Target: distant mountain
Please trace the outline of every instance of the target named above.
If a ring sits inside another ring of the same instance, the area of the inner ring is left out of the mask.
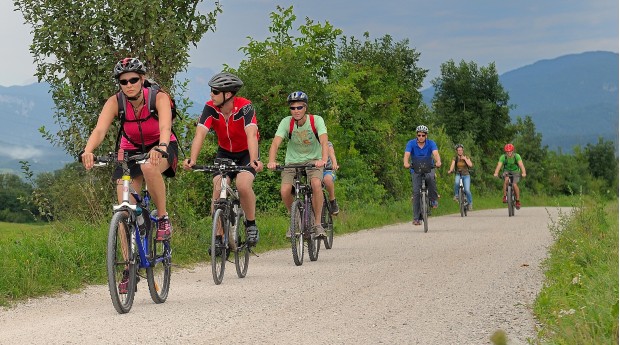
[[[561,148],[565,152],[571,152],[573,146],[596,142],[599,135],[618,144],[618,53],[606,52],[588,52],[539,61],[500,75],[500,81],[510,96],[510,103],[517,107],[510,113],[513,118],[530,115],[543,137],[543,143],[553,149]],[[28,160],[34,172],[53,171],[74,160],[61,149],[50,145],[37,130],[43,125],[53,133],[58,127],[53,121],[54,108],[48,85],[36,83],[25,86],[0,87],[0,112],[3,124],[0,128],[0,172],[20,173],[20,160]],[[209,97],[208,81],[215,72],[204,68],[190,68],[185,72],[180,74],[178,80],[189,80],[186,96],[195,103],[189,110],[190,116],[196,117],[201,113],[204,103]],[[434,92],[432,88],[421,91],[425,101],[429,104]]]
[[[618,149],[619,84],[618,79],[619,53],[597,51],[562,56],[554,59],[540,61],[505,73],[500,76],[500,82],[511,98],[509,102],[517,107],[511,111],[511,118],[531,116],[536,126],[537,131],[543,134],[543,143],[553,150],[561,148],[563,152],[572,152],[573,146],[582,146],[588,143],[596,143],[599,136],[614,142]],[[429,104],[435,91],[430,88],[422,91],[424,101]]]

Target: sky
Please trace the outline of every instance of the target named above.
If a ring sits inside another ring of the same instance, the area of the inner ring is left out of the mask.
[[[439,76],[441,64],[449,60],[473,62],[482,67],[494,62],[499,75],[544,59],[552,59],[563,55],[600,50],[618,52],[619,7],[618,0],[522,0],[514,1],[480,0],[469,1],[457,0],[388,0],[380,1],[338,0],[289,1],[275,0],[221,0],[223,11],[218,17],[216,31],[206,33],[196,47],[190,50],[190,66],[208,68],[218,72],[225,63],[236,68],[244,57],[238,49],[249,44],[248,36],[260,42],[269,37],[270,13],[276,11],[276,6],[288,7],[292,5],[297,19],[294,29],[305,22],[306,17],[321,23],[328,22],[343,31],[343,35],[361,40],[367,31],[372,39],[390,35],[396,41],[408,39],[410,47],[420,53],[419,67],[429,70],[423,86],[428,87],[431,80]],[[0,86],[25,85],[35,82],[33,59],[29,51],[32,37],[30,26],[24,23],[21,13],[13,11],[13,0],[0,0],[0,46],[4,47],[0,60]],[[213,8],[213,1],[203,1],[200,5],[204,12]]]

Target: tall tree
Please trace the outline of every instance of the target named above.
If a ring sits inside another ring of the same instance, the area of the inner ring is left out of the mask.
[[[150,2],[139,0],[91,0],[77,1],[55,0],[14,0],[15,7],[21,11],[25,19],[33,28],[33,42],[30,49],[36,63],[38,80],[49,83],[56,107],[55,118],[61,129],[55,136],[43,129],[39,130],[54,144],[63,147],[68,153],[75,154],[82,149],[89,134],[96,122],[99,111],[106,99],[118,89],[112,76],[112,68],[119,59],[129,56],[141,58],[150,75],[166,88],[173,89],[173,79],[177,72],[186,68],[189,56],[189,45],[197,43],[208,30],[215,30],[216,14],[221,13],[220,3],[216,1],[212,12],[202,14],[196,9],[201,0],[170,0]],[[107,147],[112,148],[115,138],[108,138]]]
[[[525,119],[517,118],[517,122],[515,126],[516,134],[513,144],[515,145],[515,151],[521,155],[526,165],[527,175],[527,179],[525,179],[525,185],[533,189],[538,192],[542,192],[546,179],[545,162],[547,158],[548,147],[542,145],[542,134],[536,131],[535,124],[530,116],[526,116]],[[533,168],[529,170],[528,166]]]
[[[476,63],[463,61],[457,66],[452,59],[441,65],[441,75],[432,81],[435,91],[432,103],[436,115],[441,124],[445,126],[447,134],[452,138],[458,138],[462,132],[470,132],[478,144],[483,146],[483,153],[492,153],[497,145],[508,140],[511,136],[509,125],[511,121],[509,114],[509,96],[500,83],[494,63],[490,63],[487,67],[478,68]]]
[[[590,171],[593,177],[599,178],[606,182],[610,186],[615,186],[618,182],[618,159],[615,154],[615,146],[613,141],[605,140],[599,136],[597,144],[588,143],[585,149],[585,154],[587,158]]]

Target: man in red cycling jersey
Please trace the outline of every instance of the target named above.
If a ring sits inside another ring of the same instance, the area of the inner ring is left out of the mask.
[[[197,125],[195,136],[192,142],[190,157],[183,162],[184,169],[189,170],[196,163],[205,138],[210,129],[214,130],[218,139],[218,147],[216,158],[227,158],[232,160],[239,166],[248,166],[244,171],[228,174],[231,179],[236,178],[236,184],[240,197],[240,203],[246,217],[246,227],[248,234],[248,242],[252,245],[257,245],[259,233],[255,220],[256,197],[253,188],[253,183],[256,173],[262,170],[263,165],[260,161],[258,143],[259,134],[255,111],[251,101],[235,95],[244,84],[237,76],[227,72],[221,72],[212,77],[208,84],[211,88],[210,99],[206,104]],[[213,201],[218,198],[220,191],[220,178],[218,174],[213,179]]]

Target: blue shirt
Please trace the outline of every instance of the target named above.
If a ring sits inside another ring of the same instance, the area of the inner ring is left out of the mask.
[[[435,142],[429,139],[426,140],[424,145],[421,149],[418,145],[417,139],[412,139],[407,143],[405,152],[410,152],[411,160],[412,162],[417,161],[425,161],[429,162],[434,165],[432,152],[435,150],[439,150]],[[413,166],[409,169],[413,173],[414,171]]]

